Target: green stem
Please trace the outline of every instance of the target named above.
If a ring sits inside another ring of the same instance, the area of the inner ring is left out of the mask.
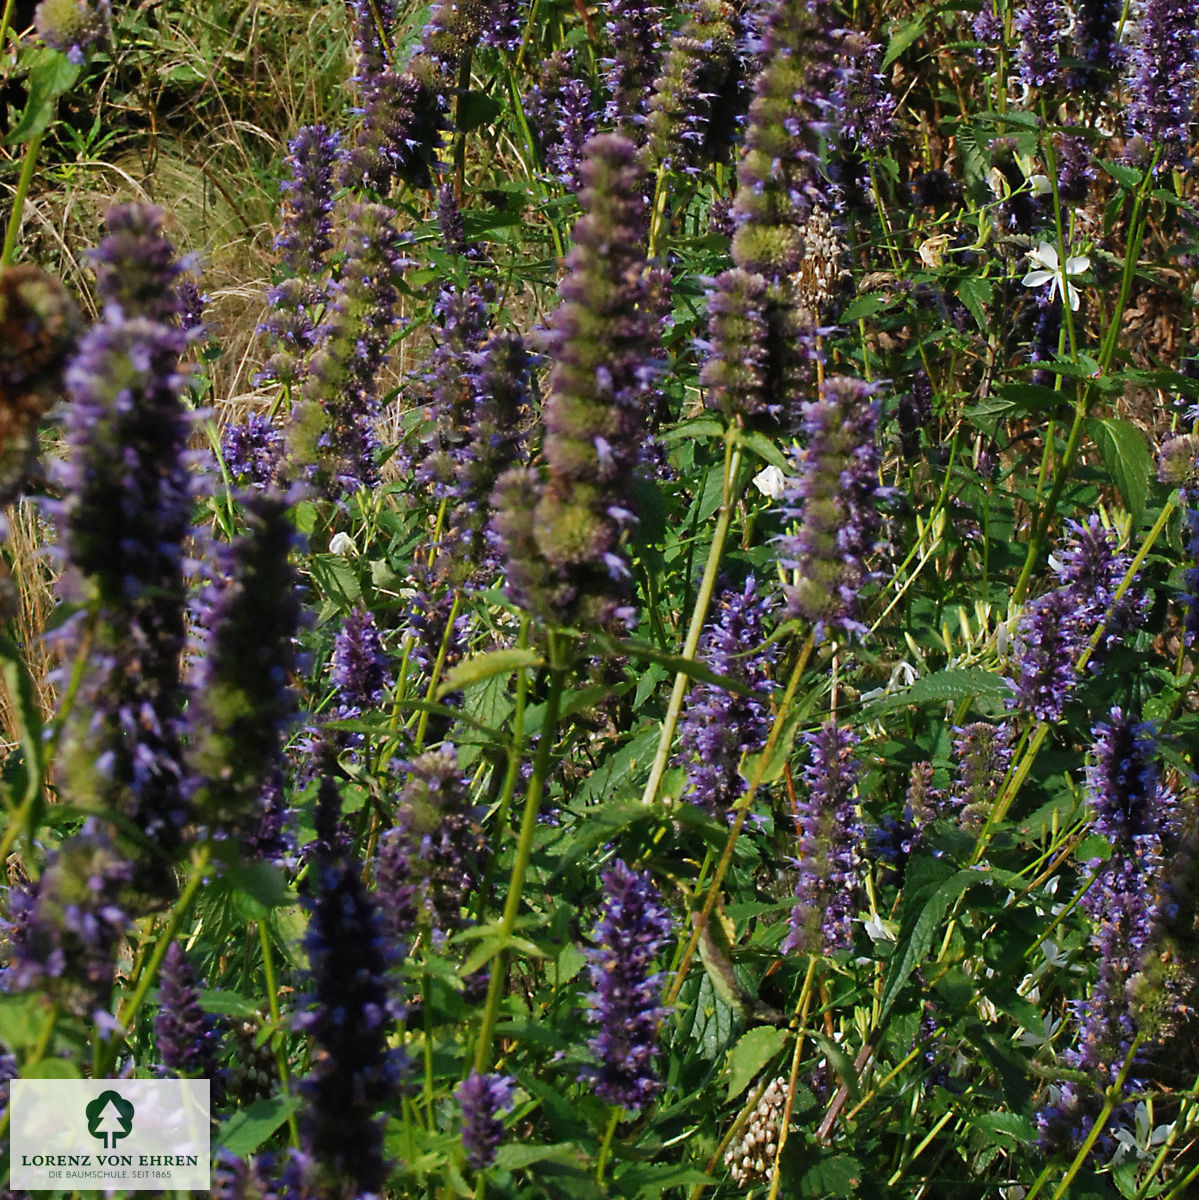
[[[547,634],[547,652],[550,674],[545,717],[526,801],[501,922],[500,947],[492,962],[485,1008],[475,1048],[474,1067],[482,1075],[490,1066],[492,1044],[505,977],[506,949],[516,924],[531,854],[541,800],[550,768],[566,668],[560,663],[557,635],[550,630]]]
[[[32,178],[43,137],[42,132],[33,136],[28,143],[13,200],[0,259],[0,267],[6,267],[12,264],[25,201]]]
[[[162,962],[207,872],[211,857],[210,848],[206,845],[200,849],[194,862],[191,874],[181,895],[168,914],[151,954],[140,972],[133,992],[119,1010],[118,1021],[123,1030],[131,1031],[138,1014],[156,978]],[[114,1034],[103,1046],[97,1058],[97,1077],[105,1077],[111,1069],[116,1059],[119,1034]]]
[[[281,1018],[273,957],[268,932],[264,922],[258,921],[257,926],[262,955],[268,1005],[273,1027],[272,1037],[278,1074],[283,1094],[289,1094],[290,1082],[285,1050],[281,1033]],[[300,1143],[298,1126],[295,1115],[291,1113],[288,1117],[289,1135],[293,1147],[299,1149]]]
[[[610,1155],[615,1131],[622,1111],[620,1107],[614,1106],[610,1113],[601,1145],[596,1168],[596,1183],[602,1190],[606,1166]]]
[[[718,520],[682,651],[683,659],[694,658],[710,606],[733,510],[735,482],[740,466],[740,452],[734,446],[730,436],[726,441],[726,451],[722,500]],[[667,710],[659,737],[654,761],[642,795],[642,802],[650,806],[656,801],[660,784],[668,764],[689,678],[685,673],[679,671],[676,675]]]
[[[0,17],[0,54],[4,54],[4,47],[9,28],[11,24],[12,16],[15,6],[15,0],[6,0],[6,4]]]
[[[684,952],[665,999],[665,1007],[671,1007],[676,1001],[707,924],[715,907],[721,885],[731,863],[736,842],[756,793],[764,779],[785,725],[801,678],[815,644],[814,635],[809,635],[795,663],[783,698],[762,752],[758,756],[745,792],[734,807],[735,817],[705,896],[704,904],[696,919]]]

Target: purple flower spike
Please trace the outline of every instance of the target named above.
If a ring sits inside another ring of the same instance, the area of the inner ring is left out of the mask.
[[[821,638],[832,629],[852,638],[866,633],[859,617],[862,588],[876,577],[866,562],[875,549],[881,522],[880,503],[887,493],[878,482],[879,451],[876,439],[878,416],[875,385],[847,377],[831,376],[822,384],[820,400],[803,405],[807,446],[796,454],[794,478],[784,491],[784,515],[799,522],[797,531],[780,539],[780,562],[798,573],[797,581],[786,588],[789,614],[810,621]]]
[[[222,435],[221,454],[232,480],[238,485],[262,491],[275,482],[280,468],[284,443],[283,435],[272,426],[268,418],[257,412],[250,412],[244,423],[227,426]]]
[[[1128,92],[1127,127],[1129,136],[1145,144],[1148,150],[1160,152],[1157,165],[1159,171],[1183,166],[1191,137],[1191,113],[1196,91],[1196,51],[1199,34],[1199,4],[1194,0],[1144,0],[1136,16],[1138,31],[1137,41],[1129,57],[1127,85]]]
[[[1060,40],[1063,24],[1063,14],[1060,0],[1023,0],[1022,6],[1016,15],[1013,24],[1021,39],[1016,55],[1016,64],[1023,82],[1030,88],[1055,89],[1060,81]]]
[[[312,357],[304,384],[304,403],[293,425],[292,452],[309,469],[313,482],[328,498],[339,498],[378,481],[374,420],[378,410],[378,374],[387,361],[388,342],[398,319],[399,279],[408,262],[402,251],[407,240],[395,229],[395,213],[381,204],[361,204],[350,210],[342,275],[335,284],[322,343]]]
[[[664,42],[664,9],[650,0],[609,0],[606,9],[608,20],[607,30],[614,52],[613,57],[606,60],[610,96],[605,115],[628,137],[644,123],[646,107],[659,64],[659,48]]]
[[[603,1101],[637,1113],[653,1100],[663,1086],[655,1071],[658,1029],[666,1011],[661,1005],[663,977],[653,970],[672,936],[672,923],[648,874],[631,870],[619,859],[602,877],[604,892],[602,915],[592,936],[596,948],[587,951],[592,992],[588,997],[588,1018],[598,1031],[588,1045],[598,1061],[598,1069],[585,1074]]]
[[[717,673],[742,682],[752,689],[750,696],[732,693],[714,684],[696,683],[680,723],[679,748],[688,773],[684,797],[714,814],[723,816],[744,790],[738,769],[743,755],[763,745],[770,726],[770,670],[774,647],[761,647],[765,639],[764,622],[771,609],[770,601],[760,598],[752,576],[743,589],[727,592],[720,598],[718,622],[706,628],[697,655]]]
[[[204,648],[189,704],[191,793],[193,805],[211,829],[250,838],[261,833],[263,791],[281,768],[284,739],[296,716],[297,698],[290,682],[296,668],[295,640],[301,621],[300,583],[290,557],[298,539],[289,516],[290,498],[273,490],[243,493],[244,532],[219,552],[214,581],[202,593],[198,617]]]
[[[291,177],[281,185],[284,192],[283,227],[275,242],[275,249],[282,251],[282,263],[295,275],[319,275],[323,269],[325,257],[332,248],[333,169],[338,157],[339,135],[320,125],[302,127],[290,145],[287,161]]]
[[[462,1111],[462,1139],[468,1165],[475,1170],[484,1170],[493,1163],[504,1133],[503,1122],[497,1118],[497,1113],[511,1105],[513,1081],[510,1077],[473,1072],[454,1090]]]
[[[1012,750],[1011,728],[1005,724],[994,726],[984,722],[978,722],[955,730],[954,750],[955,772],[952,790],[948,802],[966,829],[976,829],[982,826],[993,806],[1009,766]]]
[[[857,883],[855,853],[865,832],[855,810],[857,770],[853,755],[858,742],[857,736],[830,720],[820,730],[804,737],[812,757],[802,776],[808,794],[799,804],[800,847],[795,905],[791,917],[791,928],[783,949],[804,954],[828,955],[850,947]]]
[[[65,53],[72,63],[82,63],[87,52],[108,38],[111,25],[111,0],[40,0],[34,15],[34,23],[38,33],[49,47]]]
[[[172,942],[163,961],[160,977],[161,994],[159,1011],[154,1022],[156,1043],[163,1065],[169,1070],[180,1075],[209,1079],[215,1074],[218,1036],[213,1019],[200,1006],[200,992],[195,973],[183,949],[178,942]]]
[[[642,245],[645,211],[642,174],[633,144],[620,136],[600,134],[587,144],[583,166],[582,215],[576,226],[549,338],[553,362],[544,414],[544,456],[549,469],[546,487],[535,516],[536,539],[546,560],[561,571],[571,586],[574,620],[626,619],[628,564],[622,551],[623,533],[636,506],[629,492],[651,428],[650,404],[656,369],[656,323]]]

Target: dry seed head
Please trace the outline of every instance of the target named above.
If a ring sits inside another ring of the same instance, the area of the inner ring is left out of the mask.
[[[778,1139],[788,1088],[788,1080],[781,1076],[771,1081],[750,1117],[745,1132],[725,1153],[724,1161],[734,1182],[741,1186],[766,1180],[778,1148]]]

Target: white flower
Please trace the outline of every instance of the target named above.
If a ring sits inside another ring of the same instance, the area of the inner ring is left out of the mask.
[[[1051,284],[1050,299],[1064,292],[1072,311],[1077,311],[1080,304],[1080,293],[1069,280],[1071,276],[1076,276],[1088,270],[1091,266],[1089,256],[1072,256],[1067,258],[1064,269],[1060,267],[1057,251],[1050,243],[1042,241],[1036,249],[1028,252],[1029,261],[1036,269],[1029,271],[1021,281],[1025,287],[1040,287],[1047,283]]]
[[[350,535],[343,531],[334,534],[329,543],[328,548],[328,553],[346,558],[358,554],[357,547]]]
[[[752,482],[763,495],[776,500],[782,497],[785,488],[786,478],[783,473],[777,466],[769,465],[753,478]]]

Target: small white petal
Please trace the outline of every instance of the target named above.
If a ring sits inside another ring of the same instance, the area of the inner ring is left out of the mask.
[[[1039,287],[1049,282],[1055,278],[1054,272],[1047,270],[1032,270],[1023,277],[1022,282],[1023,286],[1028,287]]]
[[[769,465],[753,478],[752,482],[761,493],[772,499],[779,499],[784,493],[786,478],[781,470],[777,466]]]
[[[1065,270],[1066,275],[1076,275],[1089,270],[1091,264],[1089,256],[1075,256],[1067,259]]]
[[[1058,270],[1059,261],[1056,248],[1048,242],[1042,240],[1035,251],[1030,251],[1028,255],[1029,259],[1051,270]]]
[[[328,550],[331,554],[343,557],[353,556],[358,553],[356,545],[351,536],[343,531],[334,534],[329,543]]]
[[[1080,294],[1075,286],[1067,281],[1066,286],[1066,293],[1071,311],[1077,311],[1080,306]]]
[[[1051,182],[1047,176],[1043,174],[1034,174],[1029,177],[1029,181],[1032,186],[1034,194],[1039,195],[1044,195],[1049,194],[1052,190],[1052,186]]]

